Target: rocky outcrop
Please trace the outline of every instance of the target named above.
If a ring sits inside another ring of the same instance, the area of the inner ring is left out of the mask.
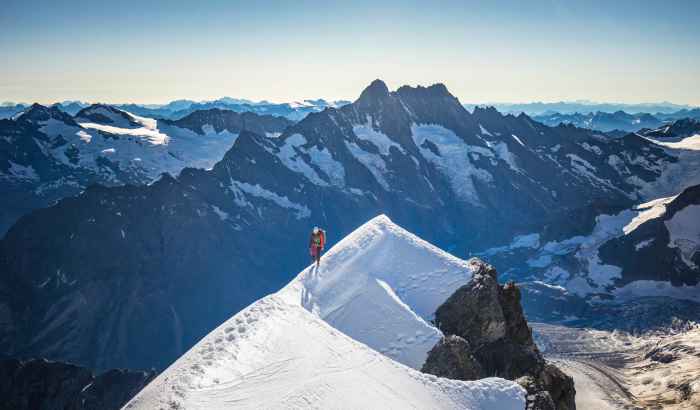
[[[118,409],[146,385],[156,374],[150,371],[109,370],[95,377],[88,368],[60,362],[52,362],[41,359],[22,361],[15,359],[0,360],[0,410],[10,409],[15,410],[31,409],[52,410],[80,410],[95,409],[103,410]]]
[[[427,360],[422,369],[423,372],[433,374],[439,374],[450,379],[471,380],[479,378],[483,371],[480,364],[473,354],[468,341],[461,337],[456,335],[448,335],[439,341],[437,345],[433,348]]]
[[[459,289],[438,308],[435,314],[435,323],[446,336],[430,351],[422,371],[439,376],[463,380],[470,380],[495,376],[517,381],[527,390],[528,408],[544,410],[552,409],[565,410],[575,409],[573,379],[551,364],[546,363],[533,340],[531,331],[524,316],[520,300],[520,289],[511,282],[502,287],[497,280],[497,273],[494,267],[474,258],[469,261],[474,274],[470,282]]]

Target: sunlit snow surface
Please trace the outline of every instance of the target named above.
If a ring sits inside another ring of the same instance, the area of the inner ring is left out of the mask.
[[[207,336],[159,376],[126,406],[137,409],[172,408],[197,409],[241,408],[301,408],[324,409],[348,408],[493,409],[524,409],[524,390],[515,383],[497,378],[468,382],[450,380],[423,374],[399,362],[419,368],[428,350],[441,334],[426,320],[449,295],[472,276],[468,263],[441,251],[395,225],[383,215],[367,223],[337,244],[323,257],[321,269],[307,268],[279,292],[259,300],[227,321]]]
[[[87,121],[79,121],[79,126],[69,125],[54,119],[42,122],[40,131],[53,138],[60,136],[68,142],[59,146],[37,140],[41,147],[66,166],[89,169],[99,173],[112,173],[111,178],[117,180],[113,171],[100,165],[100,159],[108,158],[122,170],[129,170],[154,179],[164,171],[176,176],[184,167],[211,168],[236,141],[238,134],[227,131],[217,132],[210,126],[204,126],[201,134],[169,124],[161,123],[154,119],[141,117],[125,112],[117,112],[98,110],[100,114],[108,117],[114,121],[111,125],[100,124]],[[77,148],[79,153],[76,158],[71,158],[70,152]]]

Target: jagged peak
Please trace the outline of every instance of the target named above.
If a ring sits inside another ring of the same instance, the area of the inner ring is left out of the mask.
[[[426,87],[419,85],[414,87],[407,85],[402,86],[397,90],[397,94],[402,95],[408,95],[425,97],[432,98],[442,98],[447,97],[457,99],[449,91],[447,87],[442,83],[436,83]]]
[[[16,120],[20,120],[34,122],[40,122],[47,121],[50,119],[54,119],[68,124],[75,125],[72,117],[58,108],[56,105],[49,106],[45,106],[38,103],[33,103],[31,106],[15,117]]]
[[[356,102],[359,103],[376,101],[387,97],[390,95],[389,90],[385,82],[379,79],[376,79],[370,83],[370,85],[365,88]]]
[[[96,103],[88,106],[82,109],[76,114],[76,118],[88,116],[92,114],[106,112],[116,114],[122,116],[126,118],[132,118],[127,112],[113,106],[107,104],[101,103]]]
[[[497,114],[501,114],[494,106],[490,105],[486,105],[480,106],[482,105],[476,105],[473,112],[474,114],[481,113]]]
[[[497,271],[494,266],[491,265],[478,258],[474,257],[468,260],[467,263],[470,269],[473,273],[473,280],[479,280],[479,278],[483,276],[487,276],[492,278],[496,280],[498,275]]]

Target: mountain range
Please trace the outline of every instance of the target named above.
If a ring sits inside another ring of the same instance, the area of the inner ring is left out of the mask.
[[[5,199],[0,207],[0,233],[4,233],[19,217],[34,209],[47,206],[62,198],[76,195],[92,184],[98,183],[108,186],[149,183],[164,172],[176,174],[184,167],[209,168],[222,158],[242,130],[248,129],[263,135],[278,135],[293,122],[284,118],[214,109],[195,112],[176,121],[162,120],[141,117],[110,106],[97,104],[86,107],[72,116],[54,106],[48,107],[35,104],[11,119],[0,120],[0,187]]]
[[[328,107],[339,107],[349,103],[349,101],[327,101],[323,99],[311,99],[298,102],[282,103],[274,103],[266,101],[257,102],[249,100],[224,97],[219,99],[208,101],[178,100],[163,104],[139,104],[135,103],[117,104],[108,104],[116,108],[137,115],[157,119],[164,119],[175,120],[180,119],[196,111],[216,109],[229,110],[241,113],[248,112],[264,115],[271,115],[284,117],[290,120],[297,121],[313,112],[319,112]],[[70,115],[74,115],[93,104],[77,101],[67,101],[57,103],[51,106]],[[11,118],[31,107],[27,104],[4,103],[0,108],[0,119]]]
[[[646,113],[662,115],[671,115],[696,110],[699,108],[693,106],[681,104],[676,104],[668,102],[652,103],[604,103],[584,100],[582,101],[540,102],[510,103],[489,103],[485,105],[496,107],[501,112],[514,114],[525,113],[532,116],[537,116],[553,114],[557,113],[562,114],[588,114],[597,112],[610,113],[621,111],[633,114],[642,113]],[[472,104],[464,104],[470,110],[477,106],[482,106],[486,104]]]
[[[29,213],[12,226],[0,243],[0,347],[11,354],[69,360],[97,369],[166,367],[210,330],[252,302],[284,285],[308,258],[304,241],[312,225],[324,226],[331,245],[373,216],[383,213],[420,236],[458,256],[481,255],[503,267],[505,277],[520,280],[549,280],[589,302],[593,296],[615,297],[618,288],[633,289],[639,277],[595,259],[600,238],[615,238],[625,218],[634,218],[638,204],[678,193],[696,181],[695,151],[668,144],[692,145],[693,140],[659,140],[634,133],[617,139],[572,125],[546,126],[525,115],[504,115],[492,108],[478,108],[470,113],[444,86],[402,87],[391,93],[381,80],[371,83],[354,103],[313,113],[278,132],[266,127],[226,130],[219,111],[197,112],[185,121],[156,121],[156,132],[136,116],[115,119],[123,129],[146,129],[151,139],[162,127],[196,139],[230,132],[233,145],[218,161],[206,155],[210,169],[184,167],[177,175],[164,174],[148,185],[87,186],[82,193]],[[95,139],[110,135],[101,113],[89,112],[62,117],[72,131],[94,133]],[[679,266],[686,285],[697,283],[698,273],[687,263]],[[25,114],[8,124],[37,132],[43,125],[24,124],[34,116]],[[665,271],[652,271],[644,279],[666,284],[675,290]],[[693,262],[692,251],[682,246],[671,250]]]

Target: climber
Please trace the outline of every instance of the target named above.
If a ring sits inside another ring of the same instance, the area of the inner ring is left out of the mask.
[[[310,237],[309,245],[309,249],[312,260],[316,262],[316,266],[318,267],[320,263],[321,253],[325,246],[325,231],[317,227],[314,227]]]

